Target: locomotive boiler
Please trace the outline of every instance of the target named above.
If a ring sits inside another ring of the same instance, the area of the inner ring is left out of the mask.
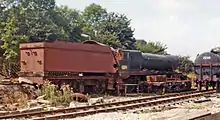
[[[174,70],[178,67],[179,63],[179,58],[178,56],[166,55],[159,55],[147,53],[143,53],[139,51],[135,50],[123,50],[123,60],[120,61],[121,66],[126,65],[129,70],[148,70],[153,70],[166,71],[170,71]]]

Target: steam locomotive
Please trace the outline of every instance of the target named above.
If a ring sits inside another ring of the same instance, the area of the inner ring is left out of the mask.
[[[55,84],[61,85],[59,84],[68,83],[73,87],[75,92],[90,93],[90,92],[94,93],[113,92],[119,93],[136,92],[160,92],[165,89],[168,92],[188,90],[191,89],[191,81],[186,78],[183,74],[175,72],[175,70],[179,64],[179,57],[171,55],[160,55],[145,53],[135,50],[129,50],[115,49],[111,47],[95,41],[90,40],[80,43],[76,43],[60,41],[48,42],[24,43],[20,44],[20,61],[21,69],[19,78],[20,82],[28,82],[32,84],[44,84],[44,80],[48,80]]]

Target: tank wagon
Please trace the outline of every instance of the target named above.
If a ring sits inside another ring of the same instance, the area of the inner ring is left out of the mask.
[[[54,83],[60,85],[64,83],[70,84],[76,92],[89,93],[100,93],[108,91],[119,93],[127,92],[154,91],[160,91],[165,88],[168,91],[173,91],[188,90],[191,86],[191,82],[179,74],[173,71],[178,67],[179,61],[178,56],[166,55],[158,55],[147,53],[143,53],[136,50],[129,50],[115,49],[109,46],[94,41],[90,40],[82,43],[76,43],[60,41],[48,42],[26,43],[20,44],[20,62],[21,68],[19,76],[20,82],[28,82],[32,84],[43,84],[46,79]]]
[[[196,84],[199,90],[201,90],[204,85],[207,91],[210,85],[211,86],[212,86],[214,90],[215,84],[216,86],[216,81],[219,79],[220,75],[220,55],[212,49],[210,52],[205,52],[197,56],[194,62],[194,70],[197,75],[196,80]]]

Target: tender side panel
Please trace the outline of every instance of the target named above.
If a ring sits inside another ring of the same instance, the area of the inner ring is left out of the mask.
[[[113,66],[115,63],[114,57],[110,48],[108,47],[98,45],[84,44],[80,44],[68,43],[65,48],[64,44],[58,45],[54,44],[54,46],[46,46],[45,51],[45,71],[59,71],[80,72],[86,72],[105,73],[114,73],[115,71]]]

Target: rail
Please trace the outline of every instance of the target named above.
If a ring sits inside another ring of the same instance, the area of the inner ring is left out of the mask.
[[[0,119],[19,118],[34,118],[34,120],[50,119],[65,118],[70,118],[80,116],[102,112],[109,112],[117,110],[124,110],[142,107],[150,106],[173,102],[186,99],[195,97],[202,96],[206,94],[211,94],[215,92],[213,91],[207,91],[203,92],[193,91],[189,91],[191,92],[186,92],[173,94],[148,97],[137,99],[124,101],[109,103],[95,105],[78,107],[74,108],[67,108],[63,109],[53,110],[48,111],[26,112],[18,114],[11,114],[0,116]]]

